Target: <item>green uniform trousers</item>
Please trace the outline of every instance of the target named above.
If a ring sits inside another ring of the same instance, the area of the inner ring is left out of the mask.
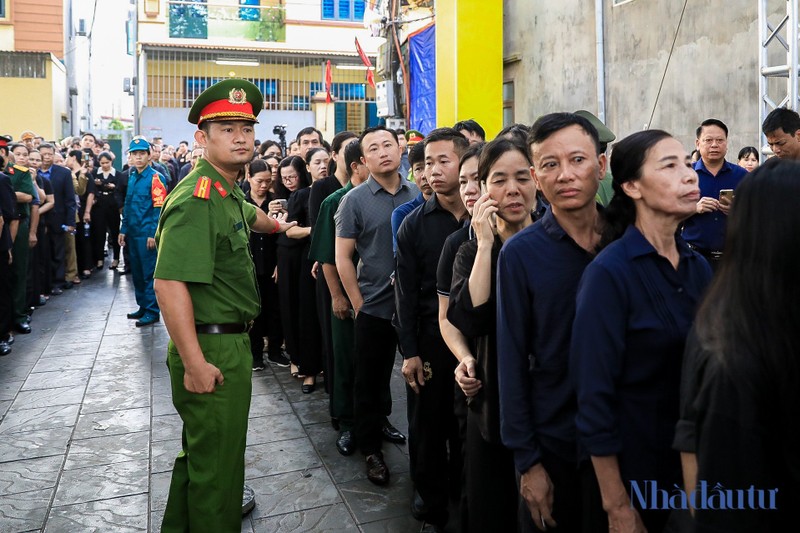
[[[343,320],[339,319],[331,311],[331,331],[333,351],[334,375],[331,406],[333,416],[339,419],[340,430],[349,431],[353,429],[354,409],[354,321],[349,317]]]
[[[28,308],[26,304],[26,293],[28,266],[30,250],[29,245],[29,222],[27,219],[19,222],[18,231],[13,246],[12,254],[14,259],[11,268],[12,308],[12,321],[15,325],[26,321]]]
[[[163,533],[181,532],[238,533],[241,529],[245,446],[251,394],[252,359],[248,335],[244,334],[199,334],[198,339],[206,360],[220,369],[224,378],[223,386],[218,385],[213,394],[190,394],[184,387],[184,367],[173,341],[169,342],[167,363],[170,373],[173,403],[183,422],[182,439],[182,450],[175,461],[162,528]]]

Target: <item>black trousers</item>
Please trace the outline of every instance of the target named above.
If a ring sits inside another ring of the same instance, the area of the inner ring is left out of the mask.
[[[322,359],[322,364],[325,374],[325,387],[326,391],[329,395],[330,402],[329,406],[332,417],[333,415],[333,385],[335,377],[333,358],[333,343],[331,329],[331,319],[332,298],[320,264],[318,271],[316,281],[316,305],[321,338],[320,344]]]
[[[277,285],[272,278],[272,270],[270,269],[268,274],[257,276],[257,282],[260,294],[261,308],[260,314],[255,320],[249,334],[251,345],[251,350],[254,362],[263,362],[264,336],[268,338],[268,352],[270,356],[280,355],[283,342],[283,336],[281,324],[280,303]]]
[[[53,287],[60,287],[64,285],[65,281],[65,235],[63,231],[55,230],[51,227],[48,232],[48,238],[50,245],[50,278]]]
[[[302,247],[293,247],[277,246],[278,285],[280,304],[281,321],[283,328],[286,350],[293,363],[297,365],[299,325],[298,296],[297,298],[300,271],[302,259]]]
[[[76,256],[78,271],[79,274],[85,271],[92,271],[95,265],[92,259],[91,238],[91,226],[90,229],[90,236],[85,236],[85,224],[82,222],[77,225],[75,237]]]
[[[386,414],[384,401],[389,390],[391,375],[397,348],[396,333],[391,320],[372,316],[362,311],[356,317],[354,326],[355,348],[355,384],[354,388],[355,406],[354,411],[356,440],[363,455],[370,455],[381,451],[382,436],[381,431]]]
[[[11,267],[9,263],[9,253],[7,249],[0,251],[0,296],[0,325],[0,340],[4,340],[7,336],[12,326],[13,318],[13,307],[11,295]]]
[[[308,244],[302,248],[298,284],[298,290],[296,298],[298,303],[298,348],[296,362],[300,375],[315,376],[323,370],[323,360],[321,347],[322,339],[318,317],[316,294],[316,282],[311,273],[313,262],[308,257]]]
[[[37,305],[41,294],[50,293],[50,284],[49,273],[44,269],[49,266],[50,258],[50,249],[49,242],[44,224],[40,222],[37,229],[37,245],[30,249],[30,254],[28,266],[27,289],[26,298],[29,306],[33,306]]]
[[[579,462],[567,461],[541,446],[542,459],[541,463],[547,472],[554,486],[553,518],[559,525],[555,528],[548,527],[548,531],[560,533],[592,533],[598,531],[608,531],[608,519],[603,507],[599,488],[593,468],[589,460]],[[521,512],[521,531],[528,533],[539,531],[535,526],[529,512]]]
[[[485,440],[480,431],[475,412],[469,411],[467,415],[464,471],[465,475],[464,497],[461,501],[467,506],[461,512],[463,531],[471,533],[481,533],[489,531],[499,531],[511,533],[519,531],[519,515],[521,498],[517,489],[513,453],[499,442],[490,442]]]
[[[463,461],[458,425],[454,410],[454,369],[457,362],[439,334],[432,332],[419,335],[420,356],[424,364],[425,384],[417,395],[407,384],[407,410],[409,429],[410,472],[414,486],[428,509],[427,521],[443,527],[447,521],[449,500],[459,502]]]
[[[110,252],[113,251],[113,260],[119,260],[120,250],[118,239],[120,224],[120,213],[113,195],[108,195],[98,194],[97,201],[92,210],[91,233],[91,237],[92,257],[94,262],[104,261],[103,249],[107,241]]]

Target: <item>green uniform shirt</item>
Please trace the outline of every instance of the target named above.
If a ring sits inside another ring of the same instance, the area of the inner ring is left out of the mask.
[[[612,183],[613,183],[613,177],[609,169],[600,182],[598,191],[595,200],[605,207],[609,204],[614,195]]]
[[[313,233],[309,253],[309,259],[320,263],[331,264],[335,264],[335,224],[334,217],[343,196],[353,188],[352,182],[348,182],[344,187],[332,193],[326,198],[322,202]]]
[[[158,254],[154,277],[159,279],[178,280],[186,283],[192,300],[196,324],[224,324],[249,322],[258,316],[260,307],[253,262],[249,249],[249,228],[257,219],[256,207],[246,202],[244,194],[238,186],[231,186],[207,161],[200,159],[193,171],[168,195],[162,209],[155,237],[158,249]],[[208,199],[193,195],[204,176],[210,178]],[[225,196],[217,189],[218,185],[223,189]]]
[[[20,169],[21,167],[14,165],[8,165],[6,172],[10,177],[12,186],[15,191],[33,196],[37,195],[34,190],[31,176],[29,171]],[[17,201],[16,208],[16,214],[26,219],[30,216],[30,210],[31,202],[23,203]]]

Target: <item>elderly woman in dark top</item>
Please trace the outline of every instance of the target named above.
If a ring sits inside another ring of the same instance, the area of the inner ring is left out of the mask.
[[[580,442],[591,457],[611,531],[662,532],[669,516],[669,510],[652,510],[660,504],[633,497],[650,491],[649,483],[670,491],[680,480],[680,459],[671,446],[678,415],[682,352],[699,301],[712,275],[708,263],[675,234],[680,223],[694,213],[699,194],[698,178],[681,143],[662,130],[648,130],[631,135],[615,145],[610,159],[615,195],[605,212],[606,224],[602,243],[610,243],[584,271],[578,293],[570,356],[570,373],[575,384],[578,402],[576,422]]]
[[[675,448],[681,451],[687,492],[694,491],[695,532],[784,532],[797,530],[796,507],[800,500],[800,304],[800,283],[796,280],[800,255],[800,211],[796,206],[800,195],[799,164],[790,160],[769,161],[741,182],[729,220],[725,255],[697,317],[696,325],[687,342],[681,390],[681,419],[676,429]],[[715,495],[715,507],[719,507],[719,494],[732,493],[727,509],[711,508],[702,501]]]
[[[496,336],[496,264],[501,247],[507,239],[534,222],[537,204],[536,187],[531,174],[531,161],[527,147],[515,139],[499,138],[483,146],[478,165],[478,178],[486,190],[473,207],[472,227],[476,238],[462,244],[456,256],[447,318],[468,340],[473,355],[464,355],[456,369],[456,381],[468,398],[467,431],[465,451],[466,505],[466,531],[474,532],[495,531],[511,532],[518,531],[518,494],[512,453],[502,445],[499,430],[499,408]],[[530,519],[527,511],[520,514],[528,523]]]

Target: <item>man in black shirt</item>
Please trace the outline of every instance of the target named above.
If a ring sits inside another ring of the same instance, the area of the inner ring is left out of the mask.
[[[453,128],[441,128],[431,132],[425,141],[425,164],[429,182],[435,193],[430,199],[409,214],[400,227],[397,238],[397,268],[395,280],[396,312],[395,323],[404,360],[402,371],[408,385],[408,410],[411,477],[416,491],[411,511],[416,518],[425,520],[435,527],[443,528],[447,521],[448,496],[458,501],[461,456],[457,425],[453,410],[454,400],[454,371],[457,361],[444,342],[439,329],[436,277],[441,250],[448,236],[459,229],[467,213],[459,193],[459,158],[468,149],[468,140]]]

